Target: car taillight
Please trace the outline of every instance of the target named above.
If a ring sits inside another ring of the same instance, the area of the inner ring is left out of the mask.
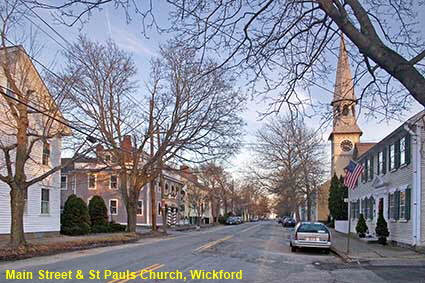
[[[330,233],[328,233],[328,237],[327,241],[330,241]]]

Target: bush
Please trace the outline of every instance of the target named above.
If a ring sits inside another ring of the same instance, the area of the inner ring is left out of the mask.
[[[61,218],[61,233],[68,235],[84,235],[90,233],[90,219],[87,206],[85,202],[80,198],[74,195],[70,195],[64,205],[64,209]]]
[[[344,186],[342,177],[338,178],[335,174],[331,180],[329,192],[328,203],[329,210],[333,220],[348,220],[348,204],[343,200],[348,197],[348,189]]]
[[[94,233],[104,233],[109,232],[110,228],[108,224],[108,221],[107,208],[104,201],[102,197],[98,196],[93,196],[89,203],[88,210],[89,210],[90,220],[93,234]]]
[[[126,230],[126,225],[122,225],[118,223],[112,222],[111,223],[110,221],[109,226],[111,230],[111,232],[122,232]]]
[[[359,235],[360,238],[364,238],[366,233],[368,230],[368,228],[364,217],[363,214],[360,214],[356,227],[356,231]]]
[[[390,234],[388,230],[387,223],[384,218],[382,210],[381,212],[380,210],[375,231],[378,238],[378,242],[383,245],[386,245],[387,241],[387,238],[389,235]]]

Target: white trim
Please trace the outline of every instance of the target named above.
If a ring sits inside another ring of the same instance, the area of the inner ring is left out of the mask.
[[[118,207],[119,209],[118,199],[109,199],[108,214],[110,215],[114,215],[112,216],[118,215]],[[116,201],[116,213],[112,214],[111,211],[111,201]]]

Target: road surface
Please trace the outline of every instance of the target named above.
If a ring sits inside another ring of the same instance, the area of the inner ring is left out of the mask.
[[[290,230],[273,221],[265,221],[232,226],[221,226],[201,231],[181,232],[173,232],[170,237],[159,239],[147,239],[131,244],[87,250],[0,264],[0,282],[94,282],[117,283],[167,282],[212,282],[211,280],[192,278],[202,274],[216,282],[247,282],[270,283],[293,282],[339,282],[343,283],[376,282],[425,282],[425,266],[401,265],[397,263],[379,265],[350,263],[345,263],[333,254],[327,255],[319,251],[309,250],[291,254],[288,239]],[[169,276],[168,280],[146,279],[144,279],[150,276]],[[32,279],[6,279],[6,275],[27,278],[32,274]],[[121,274],[123,279],[113,279]],[[234,279],[222,279],[226,275]],[[151,270],[151,273],[145,271],[142,275],[141,270]],[[47,279],[56,276],[61,279]],[[131,273],[137,278],[132,280]],[[41,275],[45,279],[38,279]]]

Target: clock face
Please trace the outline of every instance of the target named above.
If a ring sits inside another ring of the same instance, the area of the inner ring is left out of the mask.
[[[353,148],[353,143],[349,140],[343,140],[341,143],[341,148],[344,152],[348,152],[352,150]]]

